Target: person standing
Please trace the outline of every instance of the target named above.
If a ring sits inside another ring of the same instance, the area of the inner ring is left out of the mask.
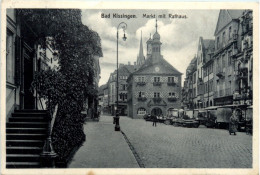
[[[157,122],[157,116],[155,114],[153,117],[153,126],[157,127],[156,126]]]
[[[231,136],[231,133],[235,133],[233,134],[236,135],[237,129],[237,123],[236,110],[234,110],[234,113],[233,111],[231,118],[230,116],[229,127],[229,133]]]

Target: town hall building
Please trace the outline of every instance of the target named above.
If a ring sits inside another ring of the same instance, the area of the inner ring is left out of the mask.
[[[156,31],[151,39],[151,35],[146,43],[147,45],[147,53],[146,60],[143,54],[143,48],[142,39],[141,37],[139,54],[137,58],[137,64],[140,68],[136,71],[131,74],[127,80],[128,86],[128,116],[134,118],[142,118],[146,114],[157,115],[161,115],[161,114],[165,116],[170,113],[173,109],[177,109],[181,108],[181,78],[182,74],[164,59],[161,53],[161,45],[160,36],[157,30],[157,19],[156,21]]]

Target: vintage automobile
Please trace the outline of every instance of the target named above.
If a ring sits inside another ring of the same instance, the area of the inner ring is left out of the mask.
[[[173,117],[171,121],[171,122],[173,126],[182,126],[183,122],[183,120],[184,110],[182,109],[175,109],[177,110],[173,113]]]
[[[144,120],[148,121],[152,121],[152,116],[150,114],[146,114],[143,116]]]
[[[159,123],[164,123],[166,121],[166,117],[162,115],[161,115],[157,117]]]
[[[186,127],[190,127],[197,128],[199,127],[199,122],[195,120],[193,113],[193,110],[186,110],[185,109],[184,114],[182,118],[183,119],[182,122],[182,126]]]
[[[194,112],[194,114],[193,114],[196,121],[198,121],[200,125],[205,125],[206,123],[207,118],[207,114],[206,110],[202,109],[195,109]]]
[[[166,119],[164,122],[164,124],[169,125],[173,125],[173,121],[177,118],[179,117],[179,109],[172,109],[168,111]]]

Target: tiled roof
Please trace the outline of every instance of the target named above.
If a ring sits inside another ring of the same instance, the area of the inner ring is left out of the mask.
[[[135,72],[132,74],[137,74],[144,70],[145,69],[150,67],[154,65],[159,63],[160,64],[171,69],[172,72],[168,72],[170,73],[179,74],[183,74],[181,73],[175,68],[170,64],[163,58],[161,57],[159,62],[154,63],[151,56],[150,58],[146,59],[143,65]]]
[[[242,16],[244,11],[245,10],[227,10],[229,14],[232,19],[236,19]]]

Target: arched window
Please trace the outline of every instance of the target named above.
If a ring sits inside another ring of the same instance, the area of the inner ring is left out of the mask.
[[[210,106],[212,106],[212,99],[210,102]]]
[[[137,112],[138,115],[145,115],[146,113],[146,109],[141,107],[141,108],[138,109]]]

